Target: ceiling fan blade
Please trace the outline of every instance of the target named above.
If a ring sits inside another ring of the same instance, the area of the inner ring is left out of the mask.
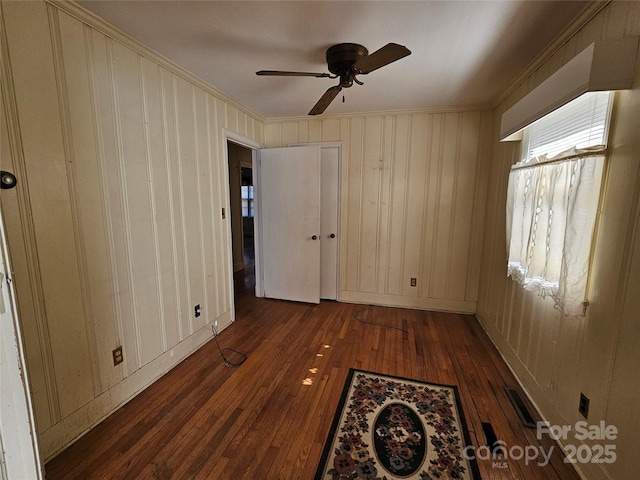
[[[314,106],[309,113],[309,115],[317,115],[323,113],[330,104],[342,89],[342,87],[338,86],[334,86],[329,88]]]
[[[256,71],[256,75],[263,76],[304,76],[320,78],[328,78],[333,77],[328,73],[320,73],[304,72],[284,71],[266,70],[262,70],[257,72]]]
[[[358,73],[367,74],[381,67],[396,61],[411,54],[411,51],[404,46],[394,43],[390,43],[356,62],[353,67]]]

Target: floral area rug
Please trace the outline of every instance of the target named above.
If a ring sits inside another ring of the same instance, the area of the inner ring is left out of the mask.
[[[432,384],[370,372],[351,369],[315,476],[315,480],[393,480],[397,479],[410,480],[480,479],[477,463],[465,459],[464,448],[471,444],[457,392],[457,387]]]

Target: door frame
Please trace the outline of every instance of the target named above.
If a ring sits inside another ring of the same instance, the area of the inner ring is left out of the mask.
[[[231,213],[230,203],[231,199],[229,184],[229,163],[227,142],[234,143],[251,150],[252,154],[252,172],[254,180],[254,244],[255,266],[255,293],[257,297],[264,297],[262,275],[262,270],[260,266],[262,256],[259,215],[260,202],[259,201],[259,188],[256,184],[255,178],[258,173],[258,152],[263,146],[258,142],[254,140],[223,127],[224,159],[224,173],[225,203],[224,207],[228,215],[226,224],[227,232],[227,242],[229,246],[228,259],[228,267],[230,274],[229,278],[227,279],[229,287],[230,303],[232,307],[231,316],[232,321],[235,321],[235,305],[233,275],[234,267],[232,244]]]
[[[261,178],[259,160],[259,150],[266,147],[254,140],[223,127],[224,156],[225,194],[225,209],[230,214],[229,165],[227,142],[235,143],[251,150],[252,154],[252,172],[254,180],[254,242],[255,264],[255,297],[265,297],[263,277],[263,252],[262,243]],[[342,301],[341,281],[343,277],[341,256],[345,243],[342,233],[345,229],[342,207],[344,168],[343,156],[344,148],[344,142],[340,141],[333,142],[304,142],[287,144],[286,147],[312,145],[316,145],[334,148],[338,149],[338,230],[337,234],[339,240],[337,254],[337,290],[336,301]],[[227,223],[227,241],[229,246],[228,259],[230,302],[232,307],[231,318],[235,322],[235,303],[233,285],[233,255],[231,247],[232,236],[230,217]]]
[[[337,273],[336,284],[336,301],[342,301],[341,279],[343,278],[341,254],[345,245],[342,234],[343,231],[347,231],[344,225],[344,218],[342,208],[343,186],[342,180],[344,177],[343,167],[344,163],[343,161],[344,141],[335,141],[331,142],[317,142],[295,143],[288,144],[287,147],[300,146],[312,146],[317,145],[321,147],[338,148],[338,184],[337,188],[338,196],[337,202],[338,208],[338,224],[336,233],[338,237],[337,260],[337,264],[336,269]]]
[[[2,395],[0,395],[0,477],[9,479],[16,478],[31,478],[38,480],[44,479],[42,460],[39,451],[34,410],[30,392],[23,341],[20,325],[9,252],[1,204],[0,207],[0,260],[3,272],[0,276],[0,295],[2,295],[2,312],[1,338],[3,355],[0,363],[4,375]]]

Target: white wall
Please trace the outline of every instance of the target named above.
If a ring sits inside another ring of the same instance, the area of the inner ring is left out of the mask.
[[[590,399],[589,424],[597,425],[601,420],[620,429],[619,438],[615,441],[617,460],[614,464],[579,464],[579,468],[587,478],[635,479],[640,468],[640,457],[637,453],[640,418],[637,407],[640,396],[640,358],[638,320],[638,299],[640,295],[638,252],[638,226],[640,218],[640,62],[636,60],[636,79],[633,90],[616,94],[600,221],[594,254],[587,317],[569,320],[555,310],[551,299],[543,300],[534,293],[525,292],[506,277],[505,214],[506,190],[509,168],[518,158],[518,143],[498,143],[498,128],[494,132],[494,145],[489,178],[482,266],[477,316],[544,415],[554,424],[574,426],[577,421],[584,420],[577,411],[581,391]],[[612,2],[560,47],[503,102],[495,112],[494,125],[499,126],[502,113],[594,40],[621,38],[640,35],[640,2]],[[613,442],[594,441],[600,445]]]
[[[229,221],[221,219],[221,208],[229,210],[225,128],[261,143],[263,126],[261,119],[222,96],[218,92],[71,5],[58,7],[38,2],[2,2],[3,70],[2,168],[17,173],[18,188],[1,193],[6,220],[37,423],[43,456],[46,460],[212,337],[207,325],[217,319],[222,328],[232,322],[232,268]],[[123,345],[124,363],[114,368],[111,349]],[[200,304],[204,315],[194,319],[193,305]]]
[[[266,122],[265,146],[277,147],[299,142],[344,141],[342,179],[341,297],[343,301],[474,313],[477,296],[485,189],[492,122],[491,112],[475,111],[449,111],[327,117],[320,119],[297,119]],[[417,287],[410,287],[411,277],[417,278]]]

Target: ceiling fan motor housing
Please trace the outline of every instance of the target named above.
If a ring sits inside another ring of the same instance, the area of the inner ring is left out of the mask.
[[[368,55],[368,50],[362,45],[351,43],[342,43],[333,46],[327,49],[326,56],[329,71],[334,74],[342,77],[345,73],[352,73],[352,68],[355,63]]]

